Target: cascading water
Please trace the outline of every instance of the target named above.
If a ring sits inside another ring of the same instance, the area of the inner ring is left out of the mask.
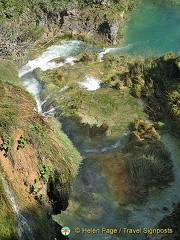
[[[84,223],[82,218],[75,214],[73,216],[68,214],[68,210],[61,214],[61,218],[64,224],[71,226],[72,229],[76,227],[78,223],[85,228],[87,228],[91,225],[92,226],[97,226],[96,228],[103,227],[102,222],[107,226],[111,226],[114,228],[118,228],[120,226],[132,228],[141,228],[145,227],[152,228],[156,225],[158,221],[162,219],[164,215],[172,213],[173,208],[173,204],[177,203],[180,197],[178,193],[178,183],[180,179],[177,177],[175,181],[168,188],[161,190],[156,190],[152,193],[145,206],[133,207],[135,206],[120,207],[116,205],[118,204],[108,197],[108,189],[106,186],[105,180],[103,180],[103,176],[99,177],[102,173],[100,169],[96,165],[93,161],[91,164],[91,170],[87,170],[93,172],[93,188],[95,192],[101,192],[105,199],[104,203],[100,204],[100,208],[109,209],[105,214],[100,217],[98,221],[96,220],[90,220],[86,223]],[[30,92],[34,94],[36,98],[39,112],[43,110],[39,107],[44,104],[40,102],[39,94],[41,87],[36,79],[31,75],[30,70],[23,77],[22,73],[29,63],[24,67],[20,71],[24,84]],[[121,140],[119,140],[112,145],[99,149],[101,150],[93,149],[84,149],[84,153],[88,155],[89,154],[94,153],[105,152],[116,148],[121,147]],[[169,138],[171,136],[163,135],[167,137],[161,137],[163,141],[166,138],[170,139],[167,143],[165,140],[167,146],[174,145],[175,149],[173,149],[172,156],[173,161],[175,166],[175,170],[177,173],[180,172],[180,167],[178,164],[178,157],[173,155],[174,150],[178,154],[178,145],[176,148],[172,139]],[[47,60],[51,59],[52,60],[51,56],[52,52],[48,50],[45,55],[44,54],[38,57],[39,67],[41,67],[40,63],[42,62],[43,66],[42,69],[47,69],[49,66]],[[87,76],[83,84],[81,82],[80,86],[85,87],[89,90],[92,91],[98,88],[99,83],[97,79],[92,78],[96,85],[92,87],[90,81]],[[74,184],[75,189],[77,184],[80,188],[85,190],[87,187],[81,179],[81,174],[79,178]],[[67,53],[65,46],[57,46],[57,51],[61,51],[59,55],[63,56]],[[53,108],[48,111],[43,113],[45,114],[43,115],[52,116],[56,110],[56,108]],[[100,239],[106,239],[109,235],[104,233],[103,236],[93,236],[93,240]],[[86,235],[85,239],[82,235],[78,235],[80,240],[92,239]],[[79,44],[76,40],[74,43],[74,50],[72,47],[71,54]],[[137,238],[140,240],[146,239],[146,235],[142,235]],[[54,45],[51,50],[56,52],[56,58],[57,56],[56,48]],[[82,202],[83,196],[82,198],[81,193],[78,197]],[[124,239],[129,239],[127,236],[120,236]],[[136,239],[137,237],[132,235],[131,239]],[[73,41],[70,41],[70,45],[73,46]],[[65,41],[67,49],[69,45]],[[31,69],[31,71],[35,68],[35,64]],[[88,214],[87,210],[84,210],[86,215]],[[46,61],[44,61],[44,56],[46,56]],[[63,94],[65,88],[61,90]],[[166,206],[166,211],[162,210]],[[148,238],[153,239],[153,235]],[[172,151],[171,146],[168,150]],[[109,222],[110,218],[113,224]],[[101,188],[97,187],[98,183]],[[89,202],[89,206],[91,206],[91,202]],[[70,54],[70,50],[68,53]]]
[[[70,200],[70,207],[71,211],[67,209],[57,220],[63,224],[69,226],[72,230],[79,226],[85,228],[99,228],[104,227],[117,228],[121,227],[132,228],[153,228],[165,215],[169,214],[173,211],[173,207],[180,199],[179,187],[180,177],[179,173],[180,169],[179,161],[180,155],[179,149],[180,149],[179,143],[168,134],[164,134],[161,139],[166,145],[168,149],[172,154],[172,159],[174,164],[175,180],[172,184],[165,189],[153,190],[147,202],[144,206],[121,206],[109,196],[108,188],[102,172],[101,166],[89,159],[85,162],[80,172],[79,176],[75,179],[74,186],[76,193],[72,193]],[[159,54],[156,43],[162,42],[162,37],[156,25],[160,22],[152,20],[154,26],[153,30],[148,30],[149,33],[153,32],[153,39],[145,41],[143,33],[139,33],[142,43],[138,44],[139,40],[133,41],[133,33],[126,37],[125,46],[100,49],[91,45],[84,44],[80,41],[62,41],[60,45],[53,46],[49,48],[35,60],[30,61],[19,70],[19,75],[22,79],[24,84],[31,93],[35,95],[37,103],[37,111],[42,112],[43,101],[41,104],[39,95],[41,87],[37,80],[33,77],[31,73],[35,68],[40,67],[43,71],[49,69],[63,66],[66,64],[75,64],[75,56],[84,51],[93,51],[99,54],[99,61],[102,61],[103,54],[110,53],[118,54],[129,53],[135,53],[137,45],[138,46],[138,52],[142,52],[149,45],[150,41],[156,45],[151,48],[151,53]],[[99,88],[99,80],[86,75],[84,82],[79,84],[80,86],[92,91]],[[95,153],[99,154],[116,148],[121,147],[121,139],[113,144],[104,148],[96,149],[83,149],[86,155]],[[169,11],[161,10],[157,6],[151,9],[151,16],[155,19],[161,16],[165,16],[169,18],[170,14],[163,14]],[[92,240],[92,235],[75,234],[71,233],[70,238],[82,240]],[[108,234],[93,234],[93,240],[107,239],[112,236]],[[137,235],[120,234],[121,239],[137,240]],[[177,35],[176,27],[166,29],[164,39],[174,32]],[[175,48],[169,43],[167,49],[161,49],[161,53],[172,50],[178,51],[175,40]],[[96,197],[98,203],[94,203],[94,199],[89,198],[88,191],[93,191],[95,195],[100,194],[99,198]],[[53,108],[43,113],[45,116],[53,115],[57,108]],[[143,240],[148,238],[146,234],[138,235],[138,240]],[[172,21],[178,21],[178,16],[176,9],[172,9],[177,13],[173,15]],[[52,60],[59,57],[66,57],[59,63]],[[99,216],[95,218],[96,206],[99,210]],[[148,239],[158,238],[158,236],[149,235]],[[144,31],[143,23],[139,28],[134,26],[135,33],[141,26]],[[164,19],[160,24],[164,27],[166,22]],[[77,196],[77,188],[81,189]],[[155,11],[157,16],[154,18]],[[66,85],[62,90],[66,89]],[[133,19],[136,24],[138,23]],[[147,7],[144,9],[147,11]]]
[[[33,94],[35,98],[37,105],[37,111],[41,113],[42,111],[40,98],[39,94],[42,88],[41,84],[29,73],[26,73],[28,74],[24,74],[26,75],[22,77],[23,84],[29,92]]]
[[[59,57],[67,56],[73,53],[74,49],[78,49],[80,44],[80,41],[63,41],[64,44],[60,45],[57,45],[49,47],[46,51],[37,58],[28,62],[25,66],[22,66],[19,70],[19,75],[22,79],[23,84],[27,89],[29,92],[33,94],[36,100],[37,106],[37,111],[41,113],[42,111],[41,103],[39,94],[42,88],[41,85],[31,74],[33,70],[39,67],[40,68],[44,71],[53,68],[62,66],[67,63],[73,64],[75,58],[71,57],[67,57],[64,61],[58,64],[55,62],[49,62],[52,60]]]
[[[16,215],[17,219],[17,231],[19,240],[35,240],[31,229],[27,222],[27,220],[21,213],[20,214],[21,210],[15,199],[15,195],[13,191],[12,190],[9,185],[2,176],[0,176],[5,190],[7,194],[12,205],[12,207]]]
[[[35,78],[32,74],[32,71],[37,68],[41,68],[41,70],[45,71],[49,69],[52,69],[61,67],[67,64],[73,65],[76,58],[72,56],[77,55],[85,50],[86,52],[90,51],[101,52],[101,49],[96,47],[92,45],[86,44],[81,41],[77,41],[73,40],[75,41],[61,41],[61,45],[54,45],[50,47],[43,53],[38,57],[35,59],[30,61],[19,69],[19,75],[22,79],[23,84],[27,89],[29,92],[33,94],[36,100],[37,104],[37,111],[42,113],[42,104],[40,100],[40,96],[39,94],[42,88],[40,83]],[[100,80],[86,75],[84,81],[84,82],[79,83],[81,87],[87,88],[89,90],[95,90],[99,88],[100,86]],[[55,109],[50,109],[43,114],[48,115],[49,113],[52,117],[54,110]],[[54,62],[53,60],[60,57],[65,57],[58,64],[55,60]],[[66,86],[61,90],[63,91]]]

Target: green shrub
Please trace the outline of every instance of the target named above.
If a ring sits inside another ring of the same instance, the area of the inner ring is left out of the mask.
[[[52,168],[50,164],[46,163],[48,164],[42,165],[44,164],[39,164],[38,167],[40,174],[40,179],[42,180],[46,180],[46,182],[49,178],[50,173],[52,172]]]
[[[29,144],[28,141],[28,140],[25,136],[21,135],[19,141],[18,139],[18,143],[17,150],[18,150],[22,148],[23,148]]]
[[[32,186],[32,192],[34,193],[38,193],[39,189],[36,183],[35,182]]]
[[[47,132],[47,130],[43,128],[44,127],[40,124],[36,124],[36,125],[29,124],[28,127],[33,131],[37,132],[39,136],[40,135],[44,137],[46,136]]]
[[[130,201],[138,204],[142,203],[146,200],[149,193],[149,189],[152,187],[158,187],[160,188],[166,186],[174,180],[173,165],[170,155],[167,150],[165,146],[162,142],[158,141],[152,143],[144,141],[140,141],[136,140],[130,141],[127,145],[124,151],[125,162],[125,170],[128,176],[129,183],[129,187]]]
[[[4,150],[9,150],[7,149],[11,148],[12,143],[13,139],[12,137],[9,137],[3,141],[2,145],[1,145]]]
[[[5,151],[5,156],[7,157],[9,154],[9,152],[12,146],[14,139],[11,137],[6,137],[8,138],[3,137],[3,143],[1,145],[0,149]]]

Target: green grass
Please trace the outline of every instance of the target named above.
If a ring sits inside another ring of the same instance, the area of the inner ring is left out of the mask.
[[[18,76],[17,67],[13,62],[6,60],[0,60],[0,80],[4,82],[7,82],[15,84],[20,85],[20,80]],[[3,82],[0,82],[0,86],[2,83]]]
[[[61,151],[64,161],[68,167],[67,172],[69,171],[71,172],[71,176],[72,178],[76,176],[79,170],[79,165],[81,164],[82,158],[76,148],[75,148],[70,140],[66,134],[62,131],[60,123],[55,120],[56,119],[51,119],[51,125],[54,130],[53,134],[54,133],[59,141],[61,142],[62,146]],[[58,155],[57,157],[57,163],[58,161]]]
[[[17,120],[17,115],[16,108],[13,102],[11,101],[3,101],[5,102],[0,102],[0,113],[1,111],[0,119],[0,135],[2,135],[4,133],[8,133],[10,130],[11,126],[16,126],[18,121]]]
[[[52,167],[52,176],[57,170],[59,173],[59,175],[62,181],[70,182],[73,177],[75,177],[78,171],[80,163],[82,159],[79,153],[72,144],[70,140],[63,132],[60,125],[55,119],[49,118],[47,122],[41,125],[36,121],[36,125],[30,124],[28,128],[27,139],[29,139],[30,143],[33,144],[35,149],[38,153],[41,165],[45,163],[43,159],[48,159],[48,162],[50,162]],[[41,126],[40,131],[35,128],[37,126]]]

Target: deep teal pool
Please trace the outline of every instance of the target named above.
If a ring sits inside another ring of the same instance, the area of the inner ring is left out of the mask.
[[[180,6],[173,6],[162,4],[152,3],[151,1],[147,1],[143,0],[138,6],[137,9],[132,12],[130,19],[127,23],[127,27],[125,37],[125,41],[124,46],[130,46],[126,49],[126,53],[137,55],[143,55],[145,56],[149,54],[153,54],[157,55],[167,53],[165,52],[173,51],[179,53],[180,51]]]

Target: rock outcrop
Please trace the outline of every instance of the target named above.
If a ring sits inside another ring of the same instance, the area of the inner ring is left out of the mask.
[[[63,10],[54,10],[50,12],[44,12],[41,8],[34,6],[25,10],[23,14],[18,17],[15,21],[12,20],[3,22],[3,23],[0,27],[0,56],[12,56],[12,58],[21,61],[20,59],[29,46],[39,39],[41,40],[48,38],[52,38],[56,36],[60,36],[69,35],[73,37],[80,37],[91,40],[100,44],[105,43],[106,45],[111,44],[115,44],[121,41],[123,39],[119,33],[123,27],[123,20],[125,11],[113,11],[112,7],[109,6],[109,1],[103,1],[101,5],[90,5],[83,8],[74,8]]]
[[[61,12],[54,13],[47,18],[40,16],[39,25],[48,25],[53,32],[57,35],[66,35],[68,34],[74,36],[85,36],[89,38],[97,39],[97,41],[103,41],[111,44],[115,44],[121,39],[117,39],[118,32],[120,28],[120,23],[122,22],[124,11],[119,14],[113,12],[110,16],[108,8],[102,8],[88,7],[83,9],[77,9],[69,10]],[[53,29],[53,24],[56,24],[55,32]]]

